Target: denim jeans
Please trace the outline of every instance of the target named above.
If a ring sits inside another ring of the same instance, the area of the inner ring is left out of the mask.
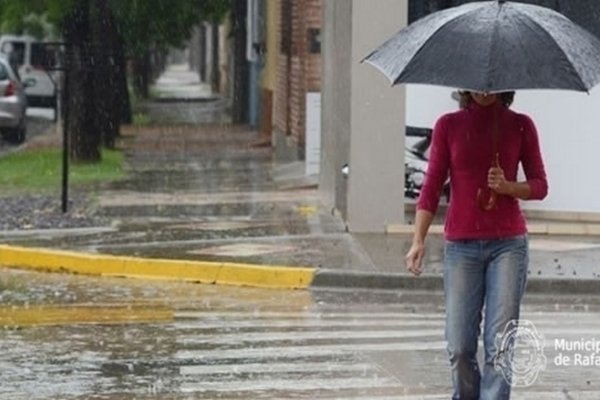
[[[446,337],[451,366],[454,391],[452,399],[506,400],[510,398],[510,385],[504,378],[502,373],[494,368],[494,361],[497,354],[496,343],[496,334],[501,335],[509,321],[518,319],[521,300],[525,289],[528,265],[528,237],[524,235],[505,239],[486,240],[446,241],[444,261],[444,284],[446,307]],[[483,341],[485,350],[483,371],[481,374],[476,355],[482,317],[484,313],[484,330]]]

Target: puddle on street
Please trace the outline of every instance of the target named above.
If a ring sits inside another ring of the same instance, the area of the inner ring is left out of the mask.
[[[181,393],[181,384],[195,377],[182,375],[179,370],[190,362],[178,360],[176,354],[181,348],[178,338],[179,332],[173,327],[174,315],[179,310],[193,310],[200,313],[234,309],[250,315],[263,309],[295,311],[302,312],[313,305],[310,293],[230,287],[220,287],[187,283],[161,282],[53,274],[41,274],[0,268],[0,324],[0,368],[2,375],[0,399],[121,399],[144,398],[185,399],[191,397]],[[215,345],[207,344],[205,349],[216,350]],[[217,374],[214,379],[221,379],[227,375]]]
[[[443,297],[441,293],[404,291],[330,290],[300,291],[270,290],[184,283],[37,273],[0,268],[0,322],[4,318],[0,332],[0,369],[2,373],[0,399],[35,400],[64,399],[72,400],[95,399],[113,400],[148,399],[238,399],[397,398],[399,393],[421,394],[446,393],[449,387],[443,337]],[[535,322],[536,327],[550,339],[559,335],[578,340],[598,333],[599,297],[595,296],[566,297],[537,295],[527,297],[523,316]],[[570,373],[551,367],[544,374],[544,387],[595,388],[594,369],[573,369]],[[556,355],[548,348],[548,359]]]

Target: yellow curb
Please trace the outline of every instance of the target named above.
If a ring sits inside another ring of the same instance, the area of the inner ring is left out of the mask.
[[[150,259],[82,253],[67,251],[0,245],[0,264],[5,266],[53,272],[67,272],[91,275],[127,277],[149,279],[194,281],[202,283],[251,286],[269,288],[296,289],[304,289],[309,287],[315,275],[316,268],[276,266],[179,260],[157,259]]]
[[[7,327],[39,326],[81,324],[123,324],[165,322],[172,321],[174,317],[172,310],[165,308],[156,308],[123,306],[113,307],[81,306],[65,306],[61,307],[42,306],[38,307],[0,307],[0,326]]]
[[[527,225],[528,233],[530,234],[564,236],[600,236],[600,224],[576,223],[533,223]],[[406,224],[396,224],[386,226],[386,233],[391,234],[412,234],[414,231],[414,225]],[[429,233],[432,234],[444,234],[444,225],[435,224],[430,226]]]

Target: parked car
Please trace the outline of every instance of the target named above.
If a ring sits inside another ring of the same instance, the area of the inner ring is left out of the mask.
[[[56,55],[47,49],[46,43],[30,36],[2,35],[0,38],[0,52],[5,54],[24,82],[31,79],[35,80],[36,85],[26,88],[26,93],[29,105],[33,107],[47,107],[56,109],[57,99],[57,93],[54,76],[44,69],[45,65],[53,64],[52,59]]]
[[[0,132],[3,138],[14,143],[21,143],[25,140],[26,132],[26,119],[27,101],[25,93],[25,87],[32,87],[36,84],[32,79],[28,80],[25,84],[21,82],[17,73],[12,67],[8,60],[5,56],[0,55]]]

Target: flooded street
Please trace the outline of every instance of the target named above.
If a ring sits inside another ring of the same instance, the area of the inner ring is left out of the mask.
[[[5,328],[0,331],[1,399],[383,399],[445,399],[450,386],[443,334],[443,305],[440,293],[385,291],[285,291],[51,274],[0,270],[0,323]],[[552,297],[532,294],[526,301],[523,317],[533,322],[545,339],[546,368],[531,387],[516,389],[514,399],[597,399],[600,394],[597,366],[556,366],[555,338],[574,340],[594,337],[600,330],[600,297]]]
[[[445,348],[443,297],[433,284],[428,291],[415,290],[419,281],[406,276],[402,258],[410,242],[408,235],[350,234],[341,220],[321,206],[315,184],[297,171],[289,171],[274,162],[271,150],[252,146],[258,135],[244,127],[178,125],[138,129],[123,141],[130,171],[128,179],[105,186],[95,197],[99,215],[111,219],[111,225],[74,229],[4,231],[4,243],[109,255],[313,267],[322,283],[306,291],[273,290],[176,282],[40,273],[0,269],[0,400],[100,399],[113,400],[148,399],[294,399],[433,400],[449,398],[451,389],[449,365]],[[593,289],[598,275],[595,261],[600,250],[596,238],[531,237],[530,284],[548,282],[545,291],[533,290],[526,295],[522,318],[535,326],[534,335],[520,355],[525,367],[534,367],[531,386],[515,388],[513,399],[600,399],[600,352],[592,344],[600,341],[600,298]],[[213,119],[212,103],[159,103],[153,112]],[[443,240],[434,237],[428,257],[428,277],[440,283]],[[408,291],[392,285],[403,278]],[[565,282],[577,290],[556,290]]]
[[[4,0],[0,2],[0,157],[4,163],[0,177],[0,400],[295,400],[440,400],[455,397],[488,400],[600,400],[600,202],[596,181],[598,136],[597,87],[600,82],[600,2],[500,1],[412,0],[367,0],[55,1]]]

